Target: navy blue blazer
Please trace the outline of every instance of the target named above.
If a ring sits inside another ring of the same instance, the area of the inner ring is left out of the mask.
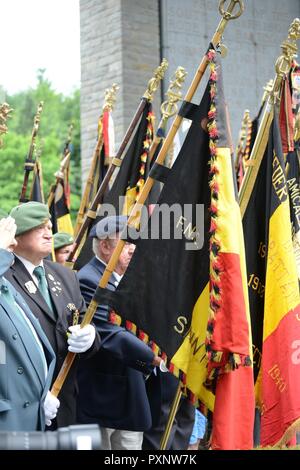
[[[153,369],[152,362],[155,355],[149,347],[130,332],[119,326],[111,324],[107,321],[108,313],[107,306],[100,305],[94,317],[93,321],[101,337],[101,343],[99,351],[91,358],[80,364],[78,372],[79,393],[77,405],[78,419],[79,423],[97,423],[101,426],[116,429],[135,431],[145,431],[151,427],[153,410],[149,401],[146,389],[150,380],[156,386],[156,377],[151,373]],[[87,304],[89,304],[106,266],[95,257],[77,273],[82,294]],[[113,273],[106,288],[114,291],[118,282]],[[159,390],[157,390],[157,398],[159,395]],[[146,377],[151,374],[147,381]],[[160,408],[155,405],[157,410]]]
[[[9,267],[13,260],[13,255],[6,250],[0,249],[0,430],[25,431],[43,430],[45,426],[44,410],[42,405],[51,383],[55,365],[55,357],[54,352],[36,317],[32,314],[21,295],[17,293],[14,288],[2,275]],[[29,319],[43,347],[48,367],[48,373],[46,377],[41,357],[34,338],[28,329],[24,327],[24,321],[7,300],[7,294],[8,290]]]

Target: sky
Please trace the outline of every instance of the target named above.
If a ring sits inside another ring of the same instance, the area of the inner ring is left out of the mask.
[[[1,17],[0,36],[1,51],[0,56],[0,85],[10,94],[25,90],[29,87],[35,87],[36,83],[37,69],[46,68],[45,76],[52,84],[53,88],[58,92],[68,95],[76,88],[80,86],[80,33],[79,10],[79,0],[0,0],[0,13]]]

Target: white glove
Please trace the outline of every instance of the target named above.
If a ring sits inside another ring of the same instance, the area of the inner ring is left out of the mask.
[[[55,418],[57,414],[58,409],[60,405],[60,401],[53,395],[52,395],[50,391],[48,391],[44,402],[44,409],[46,425],[49,426],[51,425],[51,420]]]
[[[161,372],[166,373],[164,372],[169,372],[168,368],[166,366],[165,362],[162,360],[160,363],[159,367]]]
[[[92,345],[95,339],[96,332],[94,326],[88,324],[82,328],[78,325],[70,326],[69,329],[71,331],[71,335],[69,336],[67,341],[69,345],[68,350],[74,353],[83,353],[89,349]]]

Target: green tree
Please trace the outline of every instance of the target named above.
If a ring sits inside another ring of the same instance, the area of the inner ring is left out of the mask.
[[[77,89],[72,95],[66,96],[54,90],[50,81],[45,76],[45,69],[39,69],[37,73],[37,86],[12,95],[6,95],[6,100],[13,109],[12,117],[8,122],[8,133],[4,138],[4,145],[0,152],[2,162],[0,170],[0,207],[7,211],[17,204],[23,181],[25,159],[29,149],[34,118],[40,101],[44,102],[38,135],[36,142],[38,147],[42,147],[41,159],[43,175],[43,186],[45,197],[47,197],[51,185],[55,180],[54,174],[59,168],[59,164],[68,134],[69,126],[72,122],[74,127],[71,145],[72,152],[70,177],[71,191],[71,215],[74,220],[80,204],[81,192],[80,139],[80,93]]]

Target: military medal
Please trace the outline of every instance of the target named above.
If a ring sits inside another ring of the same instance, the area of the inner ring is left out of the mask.
[[[37,288],[33,281],[29,281],[25,283],[25,286],[29,293],[31,294],[35,294],[37,292]]]

